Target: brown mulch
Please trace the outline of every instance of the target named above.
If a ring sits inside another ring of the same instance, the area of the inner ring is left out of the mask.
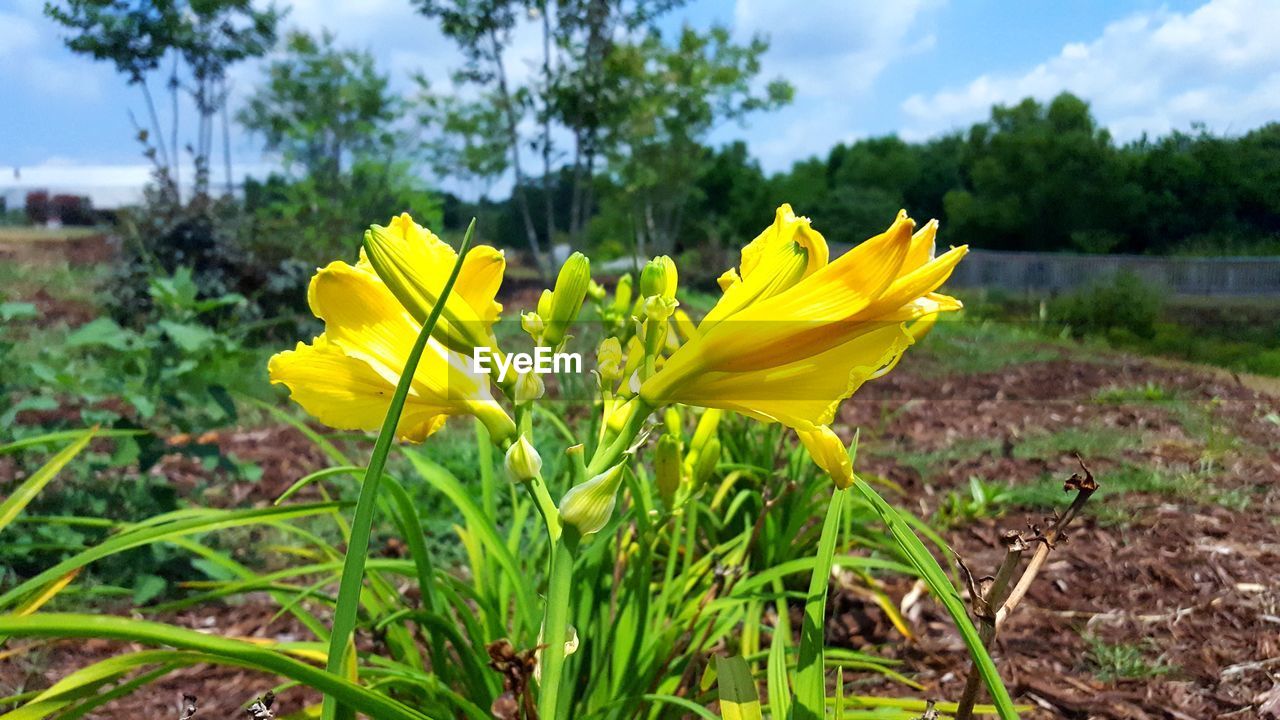
[[[905,368],[865,388],[845,410],[844,421],[873,431],[860,466],[901,485],[908,496],[898,501],[927,518],[949,490],[963,491],[971,475],[1014,483],[1060,482],[1078,468],[1074,456],[1022,458],[1011,452],[1018,442],[1037,433],[1069,429],[1141,433],[1142,443],[1113,457],[1086,458],[1105,488],[1108,471],[1122,463],[1195,473],[1214,489],[1248,492],[1243,511],[1193,498],[1136,495],[1099,501],[1122,504],[1123,524],[1086,514],[1056,548],[1025,601],[1003,630],[993,654],[1017,702],[1032,706],[1031,717],[1168,718],[1257,717],[1261,705],[1275,703],[1280,676],[1280,484],[1280,426],[1263,418],[1280,407],[1278,400],[1218,375],[1166,367],[1130,358],[1111,358],[1093,365],[1059,360],[1015,366],[990,374],[942,376]],[[919,601],[906,611],[920,637],[914,642],[883,646],[884,639],[849,633],[846,643],[898,654],[926,689],[924,697],[955,699],[963,684],[966,655],[949,619],[935,604]],[[1003,552],[997,537],[1007,528],[1026,532],[1031,522],[1045,528],[1051,520],[1023,511],[995,520],[986,518],[945,532],[946,540],[977,574],[993,573]],[[1225,448],[1206,449],[1204,438],[1182,427],[1168,403],[1100,404],[1093,397],[1106,388],[1140,386],[1150,382],[1175,393],[1178,401],[1199,405],[1216,431],[1234,439]],[[1102,682],[1088,658],[1088,638],[1140,646],[1163,672],[1153,677]],[[973,457],[941,462],[928,477],[893,460],[896,449],[930,451],[978,439],[998,448]],[[912,585],[902,580],[890,592],[896,602],[908,595]],[[860,613],[877,614],[865,601],[854,600]],[[881,615],[877,632],[892,634]]]

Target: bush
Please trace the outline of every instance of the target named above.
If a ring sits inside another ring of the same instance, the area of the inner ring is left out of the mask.
[[[58,218],[63,225],[70,226],[90,226],[97,224],[90,197],[65,194],[59,194],[53,196],[50,202],[51,215]]]
[[[1161,291],[1132,273],[1126,271],[1117,273],[1107,280],[1094,283],[1083,289],[1056,299],[1049,306],[1049,319],[1068,327],[1074,336],[1101,335],[1116,341],[1125,342],[1134,339],[1150,339],[1155,335],[1157,322],[1163,309],[1164,299]]]
[[[25,203],[25,209],[27,220],[31,225],[43,225],[50,219],[49,194],[45,191],[31,191],[26,194]]]

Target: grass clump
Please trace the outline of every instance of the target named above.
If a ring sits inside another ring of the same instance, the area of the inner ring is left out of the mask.
[[[1158,657],[1152,657],[1155,648],[1149,643],[1110,643],[1094,636],[1085,636],[1088,647],[1085,658],[1096,678],[1104,682],[1149,679],[1168,674],[1177,669],[1173,666],[1163,664]]]

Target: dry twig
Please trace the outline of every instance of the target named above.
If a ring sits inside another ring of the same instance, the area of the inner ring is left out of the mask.
[[[998,571],[983,593],[967,568],[961,561],[960,566],[968,584],[975,614],[980,621],[979,634],[984,646],[989,648],[999,629],[1023,599],[1043,566],[1050,552],[1058,542],[1066,540],[1065,530],[1078,514],[1098,486],[1092,474],[1077,455],[1083,474],[1075,473],[1064,483],[1064,492],[1076,491],[1076,495],[1068,509],[1054,520],[1047,532],[1041,534],[1036,527],[1032,528],[1034,535],[1029,541],[1015,531],[1007,531],[1000,537],[1006,553]],[[971,665],[955,716],[959,720],[970,720],[981,682],[976,665]],[[1036,546],[1028,565],[1006,598],[1005,593],[1024,553],[1032,544]]]

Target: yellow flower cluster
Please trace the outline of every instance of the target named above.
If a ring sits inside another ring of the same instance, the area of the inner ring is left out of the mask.
[[[620,284],[613,306],[602,309],[602,316],[635,317],[640,337],[607,339],[600,347],[600,375],[606,391],[604,439],[637,414],[675,403],[731,411],[794,428],[814,459],[842,487],[855,479],[843,444],[830,427],[839,405],[867,381],[887,373],[940,313],[960,309],[959,301],[936,292],[967,251],[963,246],[935,255],[936,221],[919,228],[902,212],[888,229],[831,262],[825,238],[785,204],[777,209],[773,223],[742,249],[739,265],[719,278],[723,296],[696,326],[676,307],[676,265],[664,257],[646,267],[633,309],[630,282]],[[372,430],[380,425],[414,339],[440,295],[457,257],[455,250],[404,214],[369,230],[358,263],[335,262],[319,270],[311,282],[308,299],[313,313],[325,322],[325,333],[271,359],[271,382],[286,384],[294,400],[325,424],[338,428]],[[483,246],[467,255],[414,379],[397,435],[418,442],[439,428],[448,415],[474,415],[486,425],[495,441],[506,446],[516,439],[516,425],[492,394],[489,377],[471,368],[471,349],[482,346],[499,353],[491,328],[502,310],[495,298],[506,267],[502,252]],[[523,326],[537,340],[559,345],[591,287],[588,262],[576,255],[539,312],[526,315]],[[612,400],[612,384],[619,382],[625,402]]]

